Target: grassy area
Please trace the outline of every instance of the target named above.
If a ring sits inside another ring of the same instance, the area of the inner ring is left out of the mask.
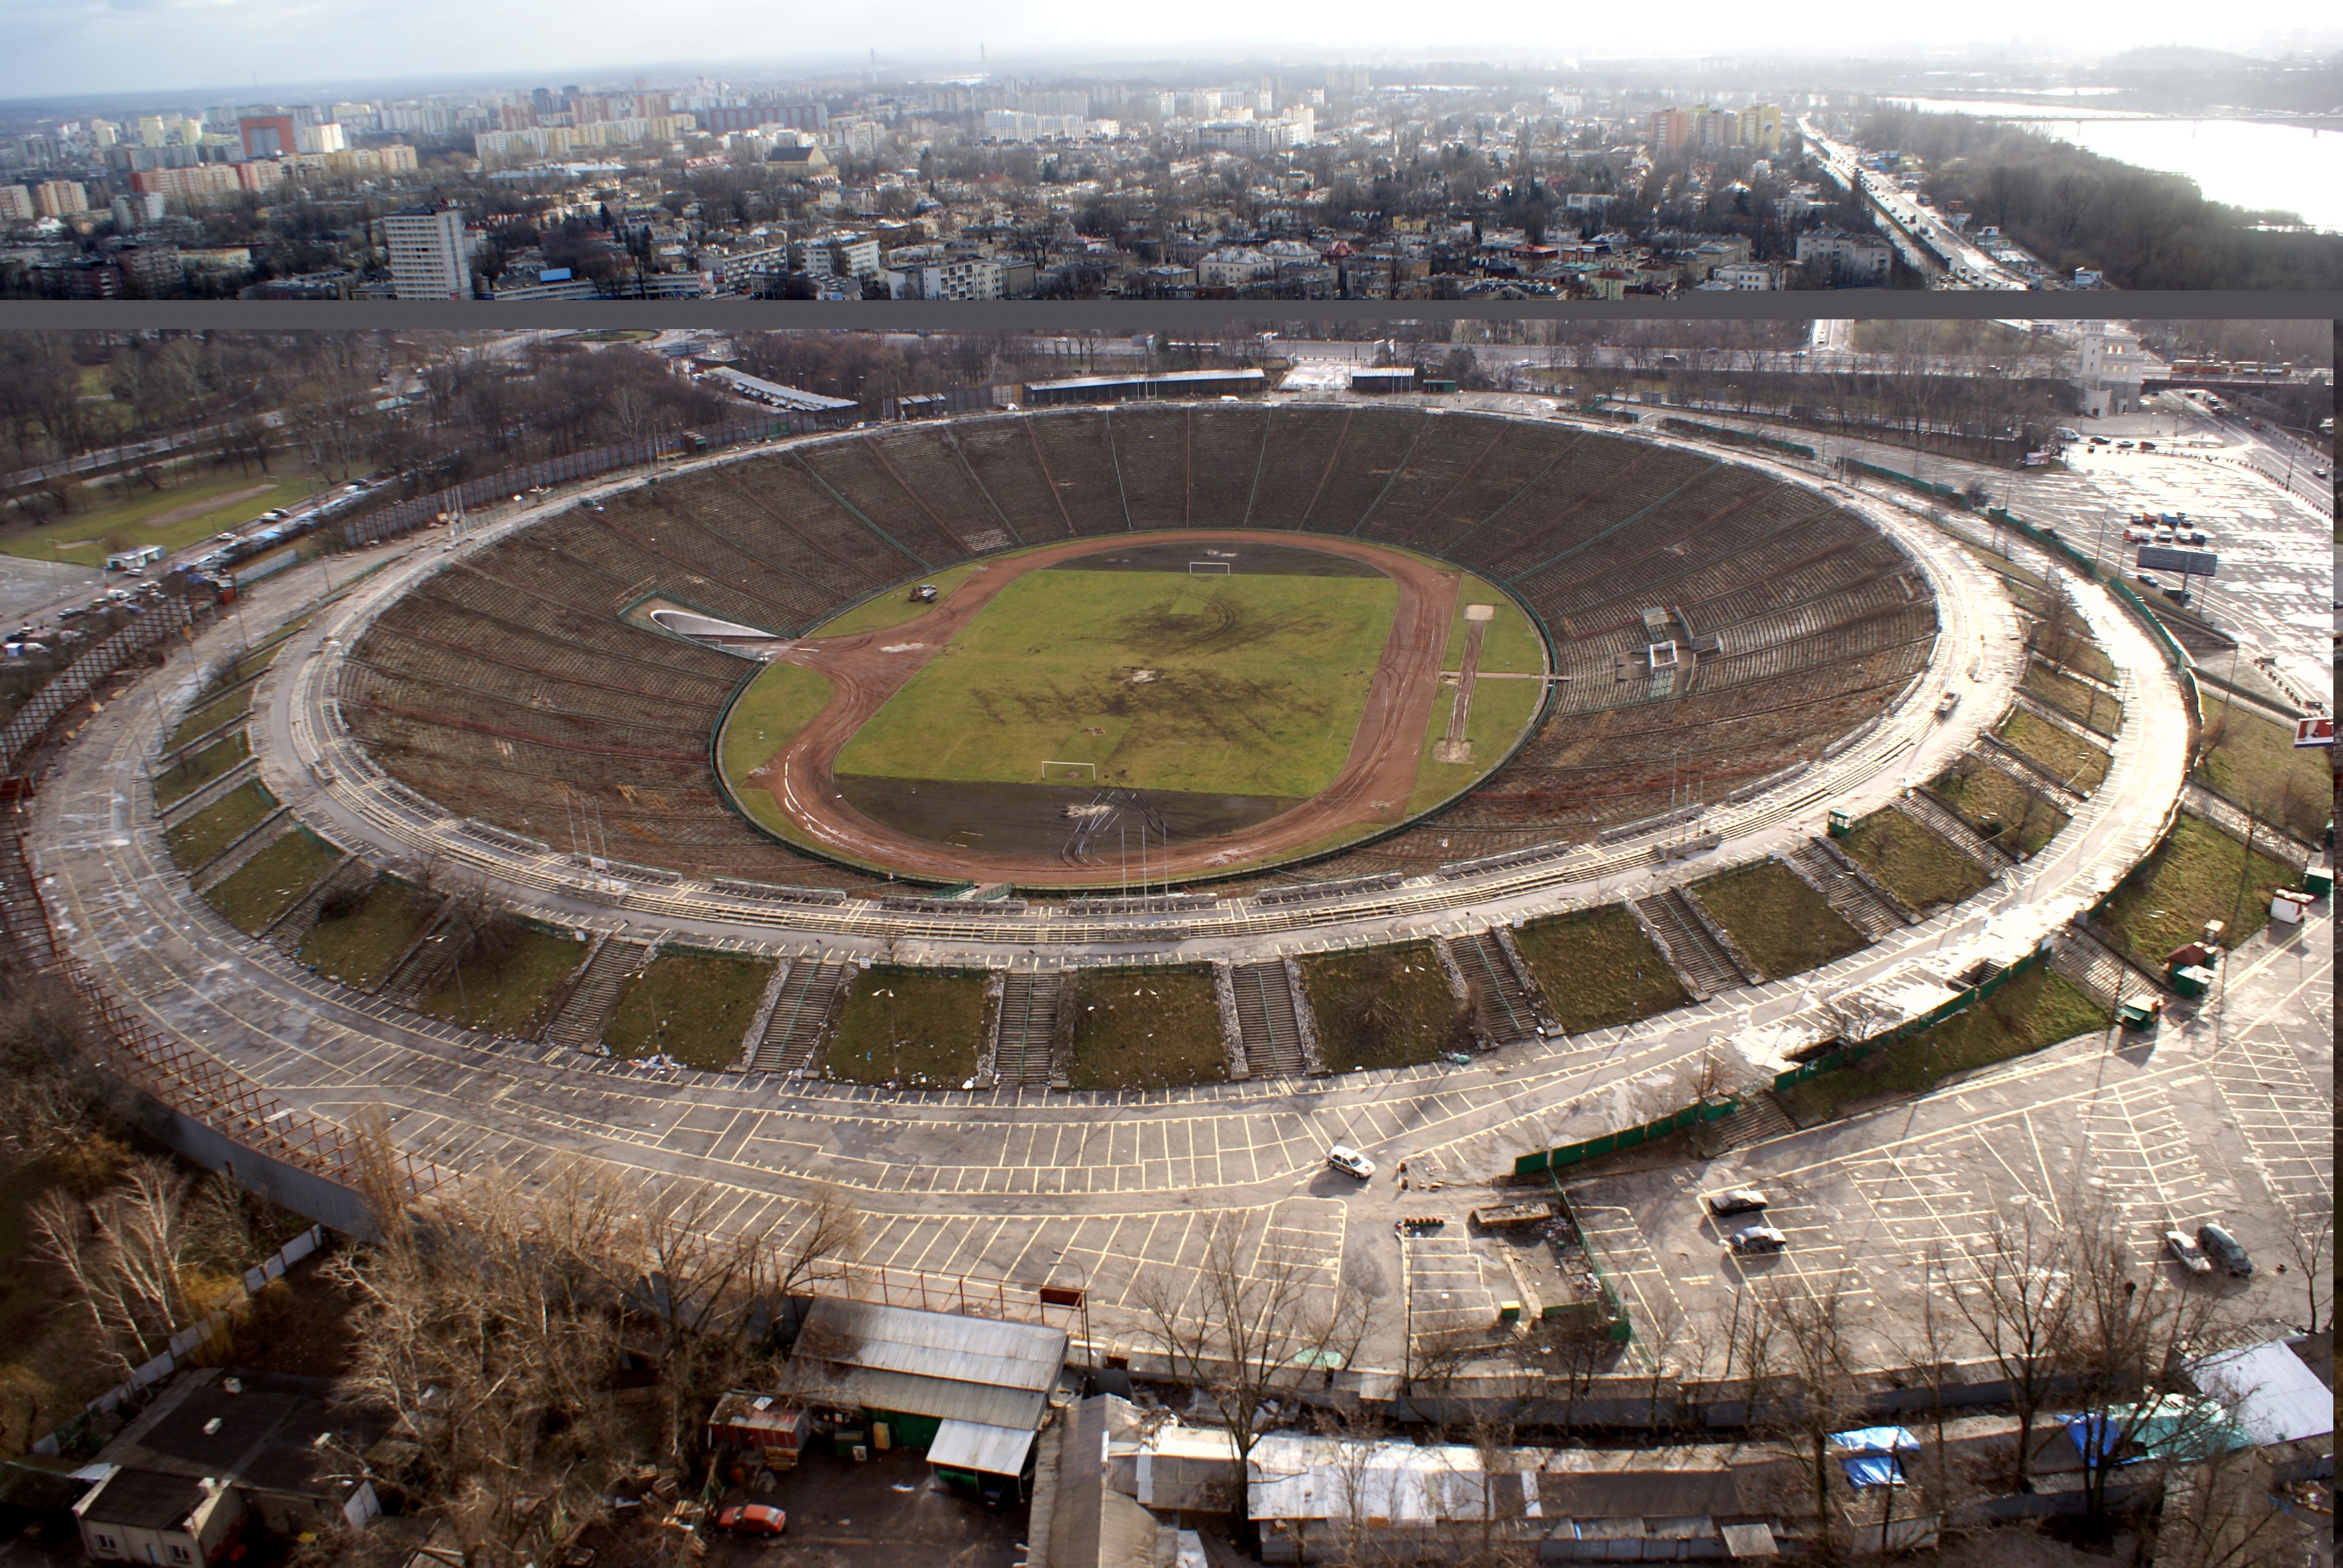
[[[2064,810],[2036,796],[2000,769],[1978,757],[1965,756],[1926,787],[1966,825],[2006,849],[2014,848],[2029,856],[2054,839],[2070,819]]]
[[[2265,924],[2273,890],[2300,885],[2297,869],[2257,849],[2249,869],[2243,841],[2186,812],[2177,818],[2173,832],[2119,886],[2107,911],[2107,920],[2136,959],[2152,970],[2160,970],[2165,955],[2198,936],[2206,920],[2227,921],[2225,941],[2231,946]]]
[[[1646,939],[1624,905],[1614,904],[1533,922],[1515,932],[1516,943],[1564,1030],[1573,1034],[1624,1023],[1686,1004],[1690,1000],[1664,960]]]
[[[2024,689],[2087,728],[2112,737],[2120,730],[2122,711],[2119,699],[2084,682],[2056,674],[2037,663],[2030,663],[2022,682]]]
[[[827,638],[887,628],[928,614],[936,605],[911,601],[908,587],[888,592],[855,607],[826,622],[809,635]],[[972,561],[944,569],[921,580],[938,588],[937,605],[942,603],[986,563]]]
[[[2042,577],[1996,554],[1964,540],[1959,546],[1984,568],[2001,578],[2014,603],[2037,619],[2048,618],[2054,607],[2054,601]]]
[[[1468,1010],[1455,1000],[1431,945],[1419,941],[1363,951],[1302,958],[1304,989],[1315,1017],[1325,1066],[1332,1072],[1402,1067],[1433,1060],[1441,1051],[1469,1050],[1471,1036]]]
[[[1080,1090],[1157,1090],[1219,1081],[1226,1076],[1226,1058],[1222,1019],[1209,968],[1095,970],[1081,975],[1075,990],[1076,1019],[1070,1085]]]
[[[166,838],[175,859],[182,868],[194,871],[265,819],[278,803],[256,779],[231,790],[167,831]]]
[[[175,729],[166,744],[166,749],[176,749],[245,715],[249,709],[250,689],[237,690],[189,714]]]
[[[0,539],[0,552],[35,559],[68,561],[93,568],[102,566],[114,537],[129,546],[158,545],[173,552],[252,520],[265,510],[289,507],[324,487],[326,481],[306,477],[230,475],[200,478],[64,516],[58,520]]]
[[[986,979],[982,974],[879,965],[861,970],[850,986],[823,1060],[826,1078],[859,1083],[918,1088],[960,1088],[973,1078],[983,1035]]]
[[[1923,910],[1962,901],[1987,885],[1985,873],[1945,839],[1894,809],[1884,809],[1855,822],[1846,837],[1838,841],[1841,849],[1915,908]]]
[[[2324,748],[2295,749],[2289,729],[2232,706],[2225,711],[2217,695],[2208,699],[2204,751],[2197,769],[2203,780],[2219,793],[2258,809],[2298,837],[2315,842],[2332,811],[2333,788],[2329,752]]]
[[[1396,605],[1397,586],[1386,578],[1260,575],[1196,578],[1160,571],[1033,571],[1009,585],[849,742],[836,763],[840,774],[1010,783],[1040,782],[1044,759],[1092,763],[1101,784],[1293,799],[1311,797],[1330,782],[1348,751]]]
[[[330,979],[362,990],[381,983],[398,957],[411,945],[437,906],[437,901],[394,879],[379,877],[347,908],[331,908],[340,896],[338,889],[297,956]]]
[[[1694,890],[1715,920],[1725,928],[1768,979],[1780,979],[1824,964],[1865,945],[1864,937],[1783,862],[1768,859],[1697,883]]]
[[[2106,1029],[2111,1019],[2092,999],[2046,965],[2006,984],[1991,997],[1912,1039],[1853,1065],[1805,1081],[1778,1094],[1785,1108],[1802,1126],[1825,1120],[1848,1103],[1890,1093],[1921,1094],[1949,1075],[2039,1050],[2062,1040]]]
[[[2117,683],[2117,672],[2111,659],[2101,646],[2090,638],[2087,628],[2076,620],[2072,623],[2073,632],[2063,663],[2065,667],[2112,685]],[[2056,667],[2061,662],[2051,657],[2049,651],[2037,648],[2036,656]],[[2041,629],[2037,628],[2035,635],[2039,636]]]
[[[418,1011],[486,1031],[525,1038],[544,1025],[561,981],[586,958],[588,945],[505,916],[494,920],[472,955],[451,968],[432,991],[418,1001]]]
[[[752,774],[827,706],[835,690],[826,677],[799,666],[779,663],[769,666],[740,693],[728,714],[718,747],[723,777],[737,801],[760,823],[779,834],[792,831],[791,820]]]
[[[250,752],[245,733],[238,731],[184,758],[153,777],[156,809],[166,809],[237,766]]]
[[[689,1066],[711,1070],[727,1069],[740,1058],[743,1039],[775,967],[771,960],[687,952],[667,952],[661,954],[621,989],[604,1028],[603,1040],[616,1056],[629,1057],[662,1053]]]
[[[2074,737],[2023,709],[2014,708],[1995,731],[2001,740],[2087,795],[2096,790],[2106,776],[2111,761],[2110,754],[2101,748]]]
[[[208,900],[238,929],[255,935],[288,909],[340,859],[341,852],[297,827],[274,842],[205,894]]]

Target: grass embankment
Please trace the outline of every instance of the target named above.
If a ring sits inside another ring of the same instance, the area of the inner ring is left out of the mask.
[[[175,729],[166,743],[166,749],[176,749],[249,713],[250,694],[249,688],[235,691],[190,713]]]
[[[2166,954],[2197,937],[2207,920],[2226,921],[2225,945],[2232,947],[2267,922],[2271,894],[2277,888],[2299,886],[2298,869],[2257,849],[2248,866],[2245,844],[2202,819],[2184,812],[2165,840],[2118,886],[2105,918],[2137,960],[2159,972]]]
[[[888,628],[921,617],[949,599],[984,563],[970,561],[923,578],[920,582],[938,588],[937,600],[932,604],[916,602],[910,598],[910,588],[896,588],[857,606],[822,624],[809,636],[828,638]]]
[[[2197,771],[2203,781],[2219,794],[2258,809],[2298,838],[2316,843],[2332,810],[2334,790],[2330,754],[2325,748],[2296,749],[2287,728],[2232,706],[2225,710],[2217,696],[2207,699],[2204,750]]]
[[[1537,710],[1544,689],[1536,680],[1497,678],[1476,681],[1465,726],[1472,760],[1457,763],[1435,761],[1433,748],[1446,736],[1458,692],[1458,686],[1443,681],[1435,692],[1421,751],[1415,782],[1404,809],[1411,816],[1431,809],[1475,782],[1511,749]],[[1464,613],[1471,605],[1487,605],[1496,612],[1486,624],[1475,668],[1483,675],[1544,674],[1544,649],[1537,632],[1512,598],[1479,578],[1468,576],[1461,583],[1442,669],[1461,672],[1472,625]]]
[[[2039,663],[2030,663],[2021,683],[2026,690],[2087,728],[2110,738],[2119,732],[2122,719],[2122,704],[2117,697],[2082,681],[2056,673]]]
[[[726,1070],[740,1058],[743,1040],[775,967],[771,960],[687,952],[663,952],[622,987],[604,1027],[602,1039],[615,1055],[628,1058],[660,1053],[694,1068]]]
[[[246,735],[240,730],[183,758],[154,777],[155,801],[158,809],[166,809],[235,768],[250,753]]]
[[[1798,1083],[1777,1094],[1788,1112],[1804,1126],[1830,1118],[1846,1104],[1884,1095],[1923,1093],[1947,1076],[2041,1050],[2060,1041],[2107,1028],[2111,1017],[2089,997],[2046,965],[2006,984],[1994,995],[1916,1037],[1859,1062]]]
[[[2054,608],[2054,599],[2043,576],[1980,547],[1963,540],[1960,547],[1988,571],[2001,578],[2013,601],[2025,612],[2038,620],[2048,618]]]
[[[1850,859],[1864,867],[1914,908],[1924,911],[1966,900],[1987,885],[1985,873],[1949,843],[1916,820],[1892,809],[1884,809],[1856,821],[1838,846]]]
[[[2106,776],[2112,759],[2106,749],[2075,737],[2023,709],[2014,708],[1995,731],[2003,742],[2041,765],[2048,772],[2087,796],[2096,790]]]
[[[1866,944],[1864,937],[1785,864],[1769,859],[1703,881],[1693,888],[1702,903],[1768,980],[1783,978],[1831,961]]]
[[[386,979],[391,967],[414,941],[437,905],[437,900],[393,878],[379,877],[354,901],[336,908],[341,897],[338,888],[298,951],[297,958],[328,978],[359,990],[370,990]]]
[[[1574,1034],[1624,1023],[1687,1004],[1690,1000],[1674,975],[1622,904],[1576,911],[1528,924],[1515,932],[1516,944],[1564,1031]]]
[[[751,775],[821,711],[835,693],[831,683],[824,677],[802,667],[776,663],[756,677],[737,699],[728,715],[719,740],[719,755],[724,779],[737,801],[759,823],[776,833],[788,834],[796,830],[762,781]]]
[[[1182,1087],[1226,1078],[1226,1050],[1222,1020],[1210,970],[1195,968],[1086,971],[1074,990],[1075,1027],[1069,1084],[1078,1090],[1145,1091]]]
[[[823,1060],[823,1076],[842,1081],[910,1088],[959,1088],[974,1076],[983,1033],[986,982],[982,974],[878,965],[860,971],[849,990]]]
[[[1444,1050],[1468,1050],[1472,1039],[1468,1010],[1455,999],[1431,945],[1418,941],[1353,953],[1304,957],[1300,960],[1306,994],[1314,1015],[1325,1066],[1332,1072],[1403,1067],[1429,1061]]]
[[[248,522],[267,509],[288,508],[324,487],[326,481],[311,477],[235,475],[195,479],[121,500],[111,500],[0,540],[0,552],[27,558],[65,561],[97,568],[113,548],[155,545],[170,553]],[[96,498],[84,487],[81,496]]]
[[[205,896],[233,924],[248,934],[256,934],[288,909],[341,859],[340,851],[297,827],[262,849],[238,869],[210,889]]]
[[[558,935],[501,915],[492,920],[469,955],[448,969],[430,992],[419,1000],[417,1010],[477,1030],[519,1038],[532,1035],[547,1022],[561,981],[584,960],[589,947],[567,935]]]
[[[2035,794],[1992,762],[1972,755],[1963,757],[1926,788],[1974,830],[2005,849],[2030,855],[2053,839],[2070,819],[2064,810]]]
[[[1044,760],[1094,764],[1099,784],[1302,799],[1326,787],[1348,752],[1397,603],[1397,586],[1385,578],[1240,575],[1213,578],[1151,571],[1043,570],[1011,582],[849,742],[837,759],[840,774],[1001,783],[1041,783]],[[1089,782],[1091,769],[1058,772]]]
[[[232,789],[168,830],[166,839],[176,861],[186,870],[197,869],[256,825],[277,808],[277,801],[256,779]]]

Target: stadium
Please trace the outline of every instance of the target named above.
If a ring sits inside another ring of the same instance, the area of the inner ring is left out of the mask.
[[[379,611],[341,659],[334,696],[353,738],[391,779],[451,814],[549,845],[666,870],[859,893],[1008,884],[1018,891],[1257,890],[1296,881],[1415,875],[1452,862],[1574,841],[1778,774],[1877,716],[1926,663],[1937,618],[1926,576],[1881,529],[1817,489],[1711,453],[1557,423],[1428,407],[1210,404],[991,416],[810,440],[655,477],[499,536]]]

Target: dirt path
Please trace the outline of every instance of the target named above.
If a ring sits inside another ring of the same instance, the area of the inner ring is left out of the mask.
[[[833,760],[852,735],[1011,583],[1026,573],[1128,541],[1087,537],[980,567],[954,594],[927,614],[883,630],[800,641],[785,658],[824,674],[837,689],[835,698],[792,741],[764,764],[759,780],[787,814],[821,847],[843,858],[916,876],[1045,887],[1103,886],[1109,862],[1100,858],[1092,870],[1058,859],[966,850],[909,836],[870,820],[847,805],[835,786]],[[1174,846],[1164,865],[1171,881],[1282,858],[1358,825],[1400,821],[1414,781],[1461,580],[1458,574],[1379,547],[1349,539],[1308,536],[1307,547],[1373,566],[1398,584],[1399,602],[1344,765],[1326,789],[1282,814],[1231,834]],[[1305,541],[1283,531],[1213,530],[1213,540],[1293,546]]]

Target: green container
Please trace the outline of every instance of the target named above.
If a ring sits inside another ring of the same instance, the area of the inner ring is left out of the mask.
[[[2306,869],[2304,880],[2305,890],[2322,897],[2332,894],[2334,879],[2331,868],[2321,868],[2314,867]]]

